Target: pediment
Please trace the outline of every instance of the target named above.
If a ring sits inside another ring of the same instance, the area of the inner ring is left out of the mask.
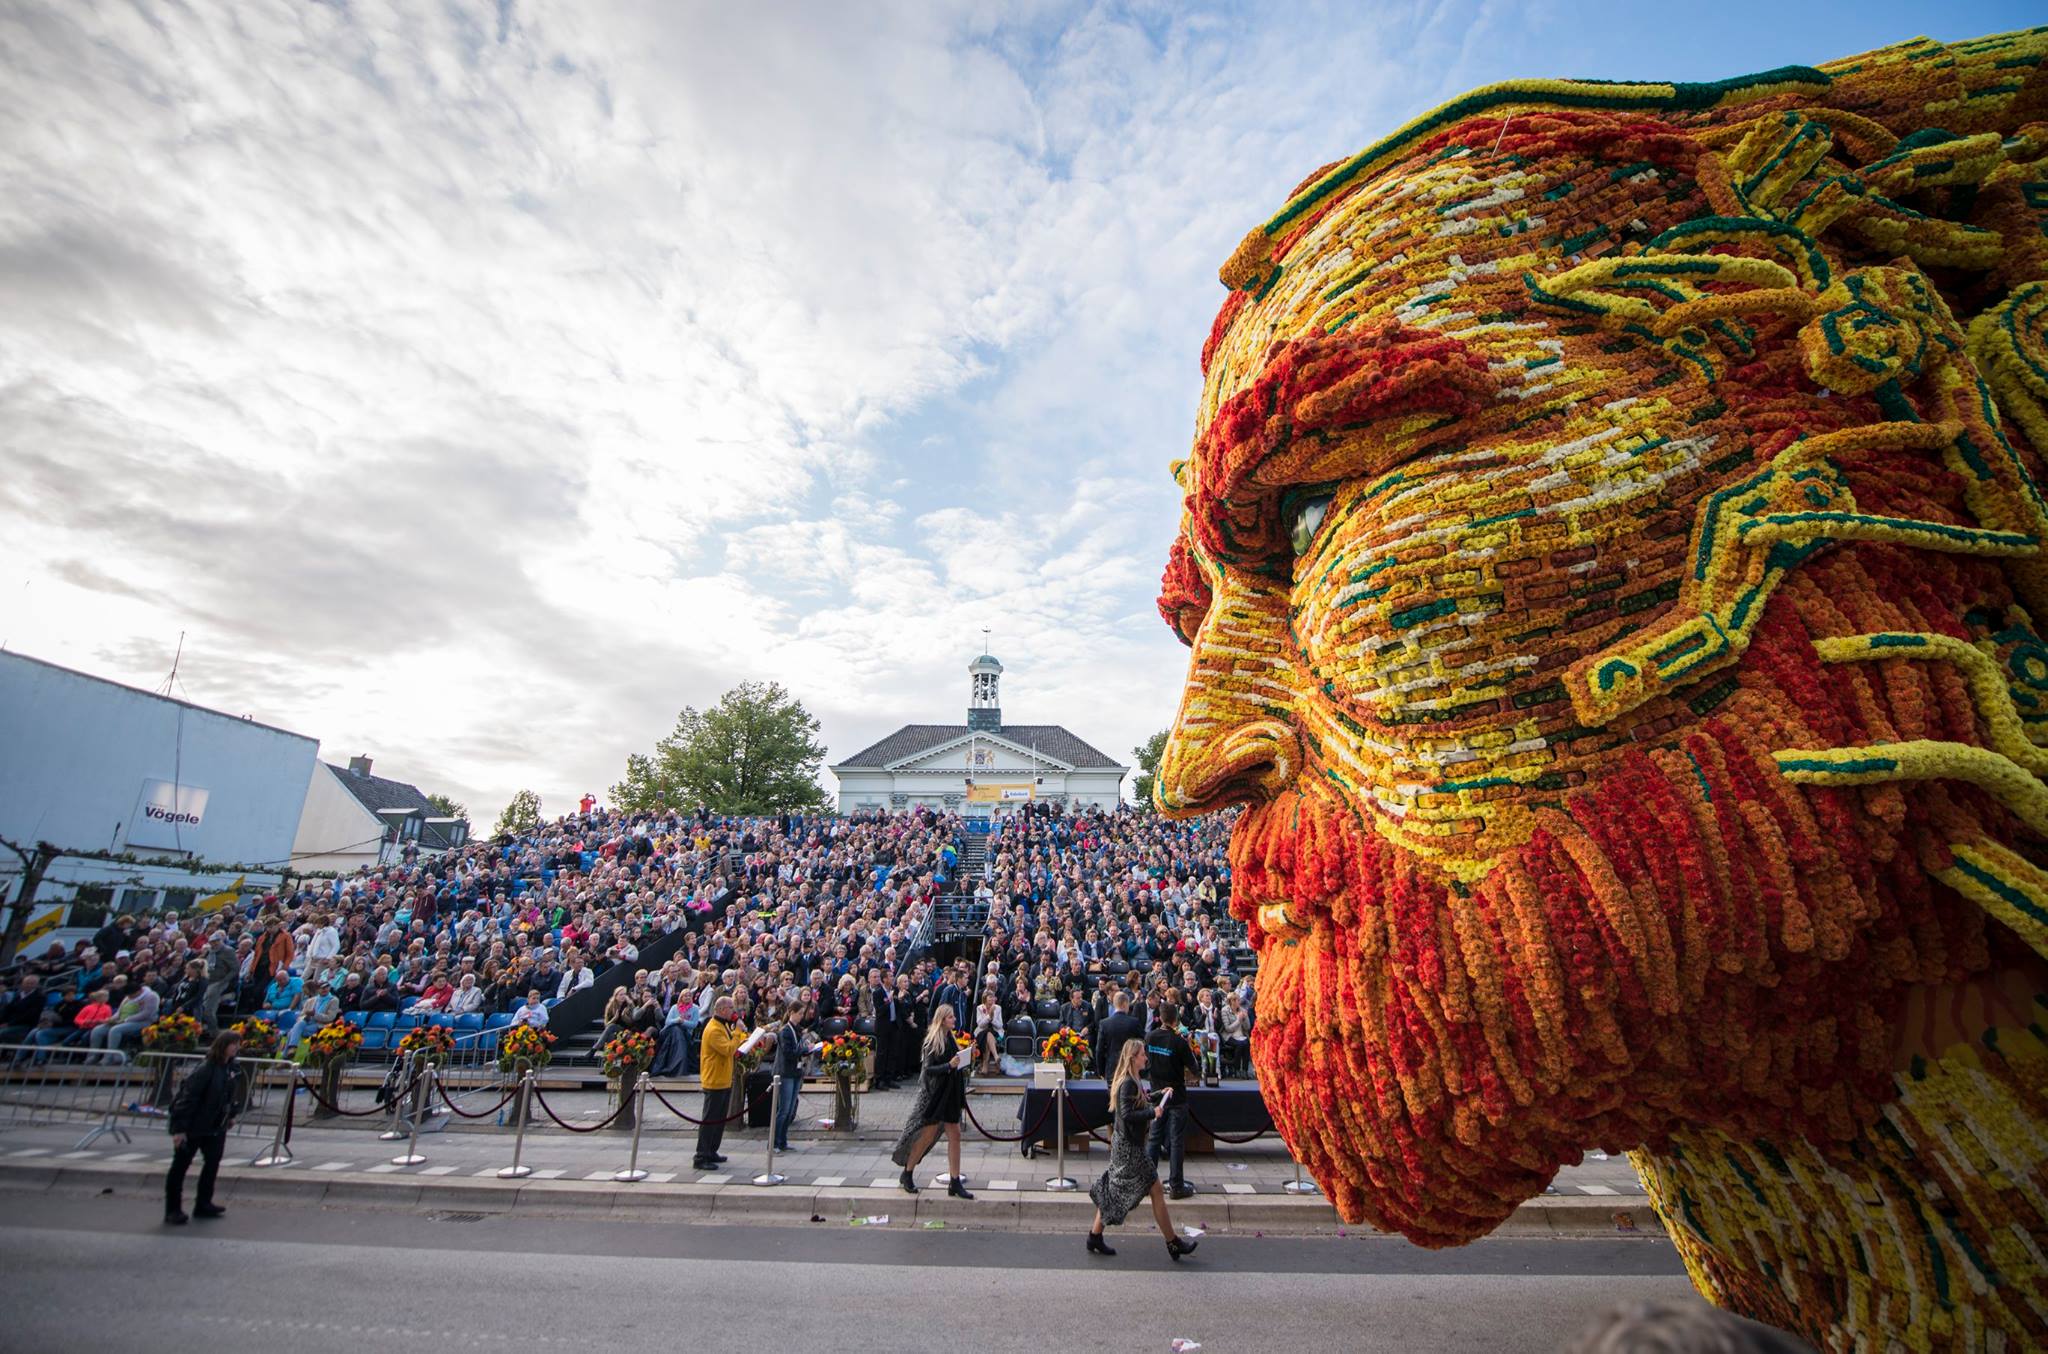
[[[889,763],[885,769],[896,771],[959,771],[972,778],[978,774],[994,778],[1009,773],[1039,774],[1072,771],[1073,765],[997,734],[984,731],[964,734],[938,745]]]

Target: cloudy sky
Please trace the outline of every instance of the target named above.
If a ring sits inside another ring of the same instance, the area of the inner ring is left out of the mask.
[[[2022,4],[1532,4],[1495,0],[1335,5],[534,3],[530,0],[0,0],[0,640],[7,648],[153,689],[184,632],[180,695],[317,736],[329,761],[368,751],[381,771],[456,795],[487,823],[516,787],[536,788],[550,812],[610,783],[677,715],[747,677],[782,680],[820,717],[834,756],[908,721],[959,721],[982,626],[1006,665],[1005,716],[1061,724],[1117,755],[1171,718],[1184,660],[1151,604],[1177,508],[1165,464],[1190,442],[1200,343],[1222,294],[1216,267],[1304,174],[1465,87],[1520,75],[1704,79],[1847,54],[1923,32],[1951,39],[2025,24]]]

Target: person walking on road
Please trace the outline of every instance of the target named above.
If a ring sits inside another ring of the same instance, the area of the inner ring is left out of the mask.
[[[1149,1197],[1155,1222],[1166,1243],[1170,1258],[1176,1262],[1196,1249],[1197,1242],[1180,1238],[1174,1231],[1166,1199],[1149,1150],[1148,1126],[1155,1128],[1169,1109],[1164,1101],[1152,1108],[1138,1080],[1147,1070],[1148,1052],[1145,1042],[1133,1039],[1124,1043],[1110,1081],[1109,1102],[1112,1112],[1112,1140],[1109,1166],[1088,1191],[1098,1210],[1085,1247],[1089,1253],[1112,1257],[1116,1252],[1105,1243],[1103,1232],[1105,1225],[1121,1225],[1139,1201]]]
[[[972,1200],[961,1176],[961,1118],[965,1105],[966,1067],[973,1055],[972,1047],[958,1048],[954,1036],[957,1014],[952,1004],[940,1001],[934,1008],[930,1028],[922,1044],[923,1070],[919,1087],[904,1129],[892,1153],[893,1162],[903,1168],[899,1184],[906,1193],[917,1194],[913,1170],[935,1144],[942,1130],[947,1136],[949,1165],[948,1196]]]
[[[236,1061],[242,1037],[232,1030],[216,1035],[205,1059],[184,1081],[173,1101],[168,1124],[175,1151],[165,1184],[165,1222],[169,1225],[184,1225],[190,1220],[182,1207],[183,1182],[195,1154],[203,1158],[196,1189],[194,1214],[203,1220],[221,1217],[226,1212],[212,1201],[216,1178],[237,1104],[241,1073]]]

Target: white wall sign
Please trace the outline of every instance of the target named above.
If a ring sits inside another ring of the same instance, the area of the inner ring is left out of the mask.
[[[129,825],[126,842],[129,846],[192,850],[197,831],[202,826],[209,795],[208,789],[187,784],[178,786],[161,780],[145,779],[142,784],[135,813]]]

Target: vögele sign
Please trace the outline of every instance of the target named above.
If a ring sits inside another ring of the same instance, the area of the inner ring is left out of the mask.
[[[137,806],[127,837],[128,845],[191,850],[193,834],[202,826],[209,795],[206,788],[146,778],[142,784]]]

